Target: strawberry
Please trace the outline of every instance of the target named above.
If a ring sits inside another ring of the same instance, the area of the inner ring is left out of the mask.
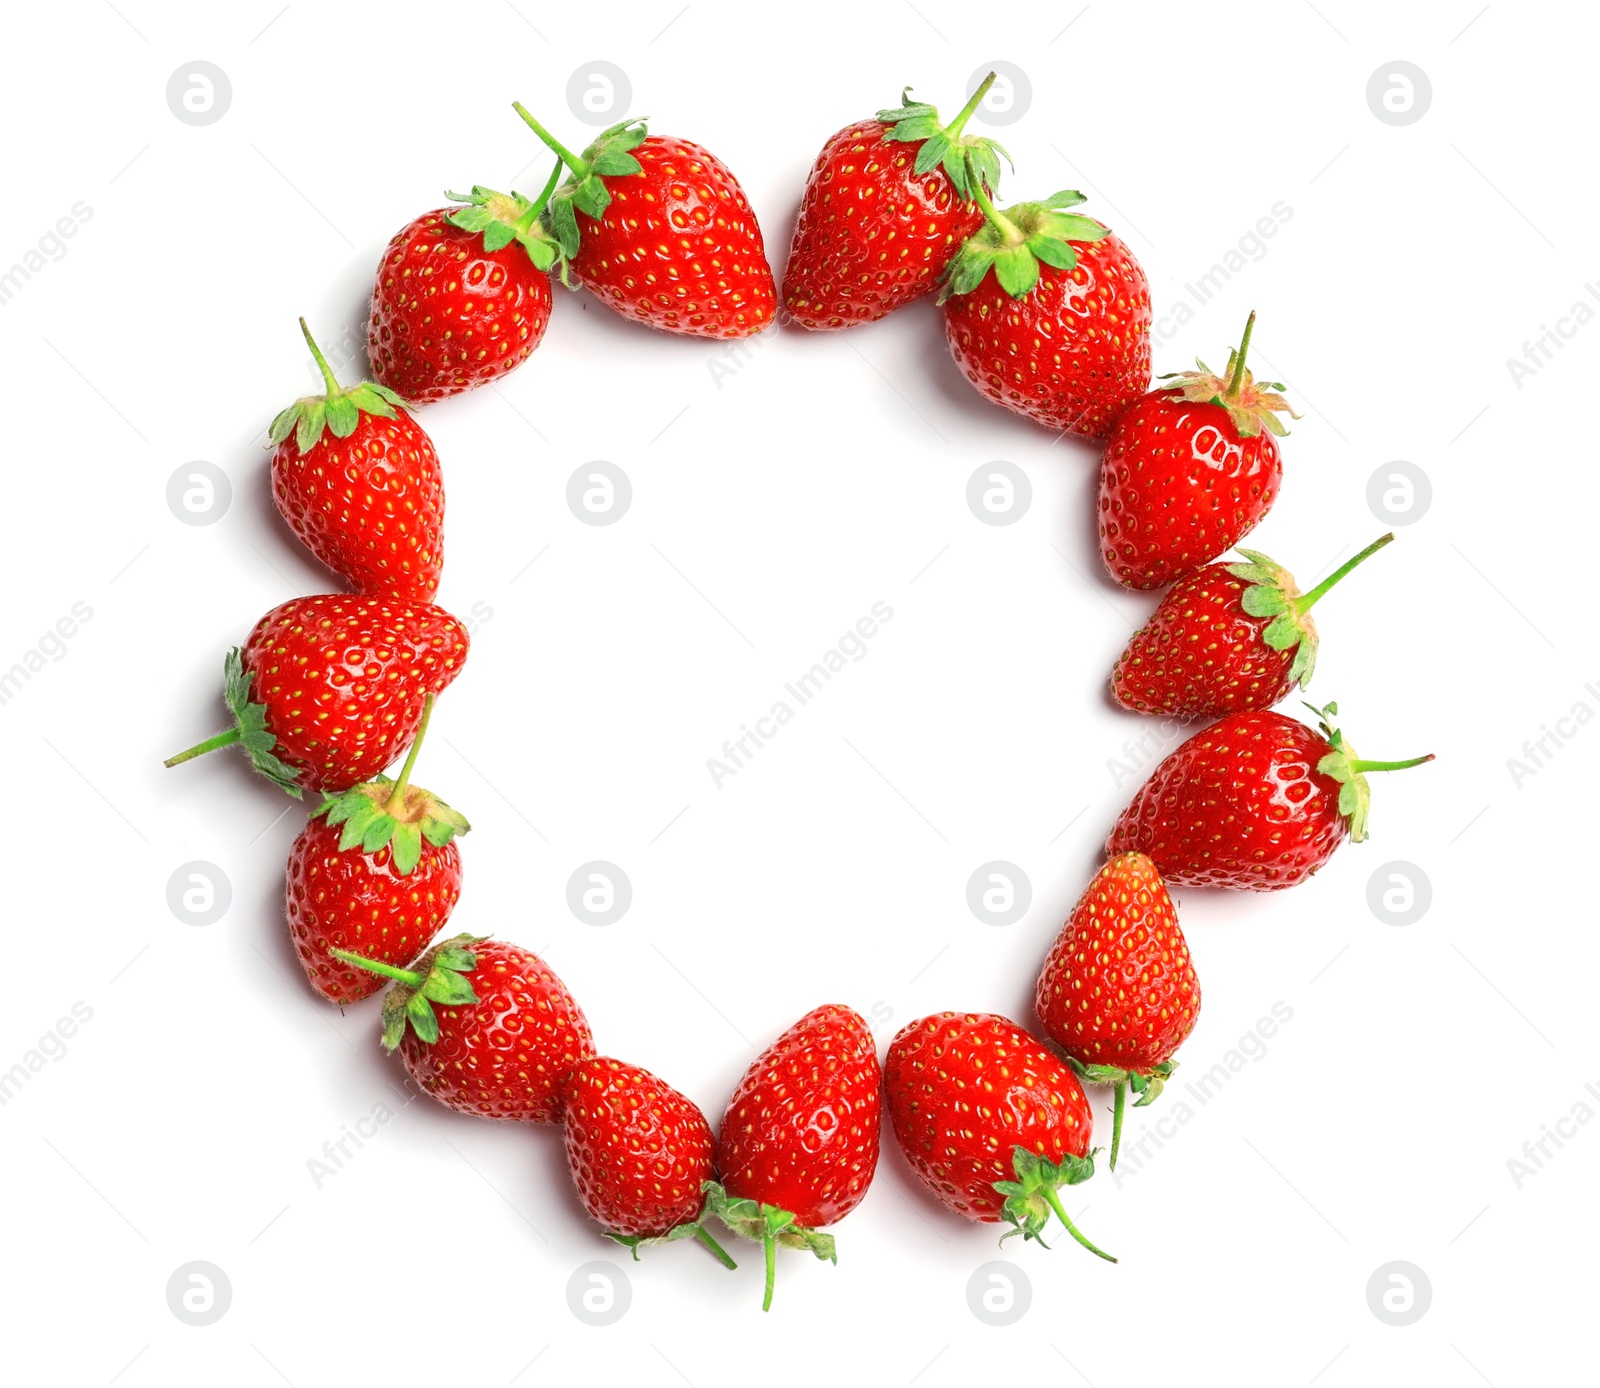
[[[1078,1184],[1093,1175],[1092,1114],[1080,1082],[1070,1068],[1018,1025],[997,1015],[947,1012],[924,1017],[907,1025],[891,1040],[885,1064],[885,1087],[894,1133],[914,1173],[939,1201],[971,1221],[1008,1222],[1027,1239],[1039,1239],[1053,1211],[1077,1242],[1108,1261],[1117,1261],[1090,1242],[1068,1217],[1057,1193],[1061,1186]]]
[[[469,195],[446,194],[466,206],[429,211],[402,228],[388,243],[376,273],[368,329],[368,353],[376,380],[410,402],[425,403],[441,400],[495,380],[519,366],[542,341],[553,305],[548,273],[558,257],[558,247],[546,234],[539,218],[561,169],[558,164],[538,201],[475,186]]]
[[[802,197],[783,283],[783,304],[798,324],[809,329],[830,330],[879,319],[934,289],[961,245],[983,225],[984,215],[970,194],[971,183],[981,181],[992,196],[999,182],[998,145],[961,133],[996,78],[992,72],[949,126],[941,126],[935,106],[911,102],[906,88],[899,108],[878,111],[876,119],[855,122],[831,136],[816,159]]]
[[[518,103],[517,112],[570,170],[570,178],[551,196],[546,217],[566,259],[564,271],[614,311],[664,331],[706,338],[742,338],[762,331],[775,319],[776,292],[758,223],[736,178],[718,158],[691,140],[649,135],[643,120],[625,121],[604,130],[579,157],[563,146]]]
[[[1102,867],[1076,904],[1047,957],[1036,987],[1036,1009],[1047,1036],[1063,1049],[1078,1074],[1093,1083],[1114,1086],[1114,1118],[1109,1165],[1116,1168],[1127,1089],[1138,1095],[1136,1106],[1148,1106],[1177,1066],[1172,1057],[1197,1022],[1200,1005],[1199,983],[1168,892],[1153,862],[1141,853],[1131,852],[1118,855]]]
[[[970,189],[987,223],[966,241],[952,262],[941,296],[948,340],[955,360],[978,391],[996,403],[1057,430],[1093,438],[1105,437],[1120,414],[1147,388],[1150,376],[1151,296],[1144,272],[1127,247],[1101,223],[1065,210],[1085,200],[1079,192],[1063,191],[1044,201],[997,211],[979,182]]]
[[[326,800],[313,813],[291,849],[286,876],[286,915],[295,949],[314,989],[328,1000],[343,1004],[369,997],[383,985],[378,976],[342,964],[330,951],[339,948],[396,965],[409,965],[445,925],[461,893],[461,862],[455,836],[470,829],[465,817],[429,792],[409,782],[431,713],[433,696],[429,694],[418,730],[397,782],[381,777]]]
[[[699,1222],[705,1205],[704,1185],[714,1180],[714,1143],[709,1124],[696,1104],[648,1071],[608,1057],[596,1057],[581,1062],[570,1074],[560,1099],[567,1160],[580,1201],[591,1217],[605,1227],[607,1236],[637,1252],[639,1246],[693,1237],[730,1268],[736,1264]]]
[[[168,768],[227,745],[242,744],[256,770],[298,799],[307,788],[337,794],[375,777],[411,744],[430,696],[442,692],[457,676],[467,655],[470,637],[461,623],[444,609],[422,602],[353,595],[321,595],[291,600],[269,611],[225,661],[225,699],[236,726],[166,760]]]
[[[273,497],[291,530],[321,561],[360,591],[430,602],[437,591],[442,565],[443,486],[439,462],[430,438],[404,408],[400,397],[386,386],[364,382],[348,390],[341,388],[302,318],[300,327],[326,382],[326,394],[301,398],[274,418],[268,435],[275,447],[271,467]]]
[[[332,956],[395,981],[383,1000],[383,1046],[391,1053],[398,1048],[410,1076],[435,1100],[458,1111],[499,1120],[552,1123],[560,1120],[563,1087],[576,1067],[595,1053],[587,1019],[563,983],[536,954],[506,942],[460,934],[429,950],[408,969],[335,948]]]
[[[1360,760],[1332,724],[1338,705],[1331,703],[1319,711],[1320,733],[1296,720],[1269,710],[1229,715],[1191,737],[1162,761],[1116,822],[1105,847],[1108,855],[1136,851],[1149,855],[1169,884],[1265,891],[1295,886],[1323,867],[1346,836],[1358,843],[1366,839],[1370,797],[1366,772],[1399,770],[1433,760],[1432,754],[1394,763]]]
[[[763,1310],[770,1309],[778,1246],[807,1249],[820,1259],[836,1262],[835,1240],[817,1227],[834,1224],[850,1213],[864,1197],[876,1168],[880,1144],[881,1074],[872,1035],[859,1013],[840,1005],[824,1005],[807,1014],[773,1042],[746,1071],[723,1116],[716,1155],[723,1182],[707,1184],[708,1208],[734,1232],[764,1244],[766,1277]]]
[[[1319,637],[1309,610],[1348,573],[1394,539],[1392,532],[1372,543],[1304,595],[1289,572],[1258,551],[1239,548],[1247,563],[1211,564],[1184,576],[1166,593],[1148,623],[1133,636],[1114,667],[1110,685],[1116,702],[1133,712],[1166,715],[1185,720],[1271,708],[1298,686],[1305,687],[1314,673]]]
[[[1282,383],[1257,383],[1245,364],[1255,319],[1251,313],[1239,349],[1230,353],[1227,371],[1219,377],[1198,361],[1199,370],[1170,377],[1178,384],[1154,389],[1134,402],[1113,429],[1103,457],[1098,502],[1100,543],[1106,568],[1119,583],[1136,590],[1167,586],[1232,548],[1270,511],[1281,485],[1282,465],[1277,439],[1288,432],[1275,412],[1292,411],[1281,395]]]

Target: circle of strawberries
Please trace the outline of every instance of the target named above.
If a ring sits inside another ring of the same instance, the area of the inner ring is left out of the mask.
[[[271,421],[271,494],[288,528],[350,591],[294,599],[270,610],[224,661],[224,700],[233,725],[167,761],[169,766],[236,744],[256,771],[293,796],[321,795],[289,853],[284,901],[291,942],[315,993],[343,1007],[383,990],[382,1039],[423,1094],[458,1112],[503,1122],[560,1126],[577,1201],[608,1237],[631,1249],[691,1239],[730,1269],[737,1264],[706,1227],[712,1218],[762,1249],[769,1309],[780,1249],[837,1261],[833,1227],[864,1200],[878,1167],[884,1110],[905,1165],[930,1198],[956,1214],[1038,1242],[1058,1226],[1091,1253],[1113,1262],[1067,1216],[1060,1191],[1095,1174],[1094,1116],[1086,1086],[1113,1092],[1109,1164],[1115,1167],[1128,1094],[1137,1108],[1156,1101],[1200,1015],[1200,980],[1167,885],[1270,891],[1301,884],[1368,828],[1371,774],[1419,764],[1361,760],[1336,726],[1337,705],[1314,708],[1316,727],[1274,708],[1313,677],[1319,637],[1309,609],[1394,536],[1374,541],[1308,591],[1264,552],[1234,548],[1267,515],[1283,486],[1284,386],[1256,380],[1248,365],[1254,313],[1220,373],[1205,366],[1151,382],[1151,290],[1139,261],[1110,228],[1079,212],[1076,190],[999,208],[1002,148],[965,130],[996,77],[990,73],[951,122],[911,96],[836,131],[810,166],[779,291],[750,202],[730,169],[702,145],[623,120],[574,153],[518,103],[514,108],[555,159],[538,198],[478,186],[400,229],[375,271],[367,336],[373,380],[342,384],[300,321],[326,390],[294,401]],[[646,1069],[598,1052],[584,1010],[544,959],[510,942],[444,930],[461,899],[463,815],[412,779],[435,703],[461,672],[471,644],[465,626],[434,601],[442,572],[445,498],[440,460],[413,410],[504,377],[541,345],[553,309],[552,275],[639,324],[668,333],[719,340],[760,333],[780,315],[808,331],[848,330],[936,294],[952,359],[983,397],[1056,432],[1104,441],[1096,524],[1107,574],[1128,589],[1167,591],[1110,671],[1111,695],[1128,712],[1209,722],[1161,762],[1112,827],[1101,866],[1045,957],[1033,994],[1040,1036],[1002,1015],[950,1011],[913,1020],[893,1037],[882,1067],[867,1020],[838,1003],[809,1011],[752,1060],[715,1129],[695,1102]]]

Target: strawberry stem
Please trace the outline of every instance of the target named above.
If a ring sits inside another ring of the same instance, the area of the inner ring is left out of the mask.
[[[776,1242],[773,1234],[769,1229],[763,1235],[765,1271],[765,1281],[762,1309],[765,1313],[770,1310],[775,1284],[776,1258]]]
[[[398,818],[404,810],[406,792],[412,771],[427,730],[436,697],[431,693],[426,697],[418,728],[398,778],[384,807],[386,813]]]
[[[972,192],[975,200],[983,211],[986,217],[1004,236],[1008,245],[1013,246],[1021,244],[1025,239],[1022,233],[1014,223],[996,208],[983,187],[981,179],[973,181]]]
[[[990,71],[964,107],[945,129],[944,133],[953,143],[957,140],[968,121],[973,115],[997,79],[997,72]]]
[[[235,727],[212,737],[163,761],[164,767],[170,768],[215,750],[238,743],[242,735],[240,729]]]
[[[1393,541],[1395,537],[1392,532],[1381,537],[1347,561],[1313,588],[1295,601],[1294,606],[1297,612],[1304,614],[1349,573],[1367,559]]]
[[[1402,761],[1382,761],[1352,760],[1350,764],[1351,770],[1356,773],[1399,771],[1430,762],[1435,759],[1434,753]]]
[[[1051,1208],[1074,1239],[1097,1256],[1109,1262],[1116,1263],[1117,1258],[1100,1249],[1078,1230],[1064,1209],[1055,1188],[1046,1185],[1040,1189]]]
[[[1240,346],[1236,354],[1234,368],[1225,392],[1225,398],[1231,401],[1237,401],[1243,383],[1246,366],[1246,358],[1253,331],[1256,315],[1253,309],[1249,315]]]
[[[331,397],[342,393],[342,388],[310,332],[305,318],[301,317],[298,321],[305,339],[325,381],[327,395]]]
[[[703,1226],[697,1226],[693,1238],[704,1246],[726,1267],[730,1269],[737,1269],[737,1264],[726,1251]]]
[[[564,166],[559,158],[541,193],[532,205],[529,212],[517,223],[518,231],[525,231],[531,228],[534,222],[542,213],[559,182]]]
[[[406,984],[415,989],[420,989],[426,980],[424,976],[416,972],[364,957],[336,947],[330,949],[330,953],[344,962],[355,965],[375,974]]]
[[[540,122],[519,102],[513,102],[514,109],[539,138],[549,147],[574,175],[579,181],[588,175],[588,165],[581,157],[572,153],[544,128]]]
[[[1109,1159],[1109,1167],[1114,1171],[1120,1147],[1120,1138],[1123,1122],[1127,1085],[1127,1080],[1121,1080],[1114,1087],[1113,1131]]]

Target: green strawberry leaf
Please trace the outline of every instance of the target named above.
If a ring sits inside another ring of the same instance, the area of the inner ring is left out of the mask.
[[[241,648],[235,647],[225,657],[225,701],[234,718],[241,745],[249,756],[254,769],[297,799],[304,797],[298,773],[273,753],[278,740],[266,727],[267,708],[249,698],[254,677],[244,671]]]
[[[1000,213],[982,196],[977,197],[985,211],[986,223],[965,242],[951,262],[939,299],[940,303],[978,288],[992,265],[1000,288],[1012,298],[1022,299],[1032,292],[1039,281],[1041,263],[1058,271],[1071,271],[1078,263],[1078,247],[1110,236],[1110,230],[1094,219],[1058,210],[1084,201],[1081,193],[1067,189],[1043,201],[1019,204]]]

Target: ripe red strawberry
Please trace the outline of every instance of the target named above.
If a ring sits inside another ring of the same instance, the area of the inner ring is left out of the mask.
[[[1141,853],[1122,853],[1102,867],[1079,900],[1048,954],[1036,987],[1036,1009],[1046,1034],[1060,1046],[1083,1079],[1114,1087],[1114,1119],[1109,1165],[1116,1168],[1127,1089],[1138,1095],[1136,1107],[1152,1103],[1177,1065],[1171,1058],[1196,1025],[1200,1007],[1200,986],[1170,896],[1153,862]]]
[[[430,602],[437,591],[442,565],[443,486],[439,462],[430,438],[403,407],[400,397],[387,387],[366,381],[348,390],[341,388],[302,318],[299,323],[326,383],[326,395],[302,397],[274,418],[269,437],[276,446],[271,466],[273,496],[279,510],[295,535],[328,567],[362,591]]]
[[[394,980],[383,1002],[383,1045],[391,1053],[398,1047],[409,1074],[426,1093],[449,1108],[487,1118],[549,1124],[560,1120],[562,1090],[577,1065],[595,1054],[588,1021],[566,987],[537,954],[506,942],[460,934],[428,951],[408,970],[335,948],[334,957]]]
[[[368,331],[368,352],[375,379],[408,401],[426,403],[444,399],[504,376],[525,361],[542,340],[553,305],[548,272],[558,257],[558,249],[539,219],[561,169],[558,164],[538,202],[476,186],[468,196],[447,194],[466,206],[429,211],[402,228],[389,242],[376,273]]]
[[[225,661],[225,699],[236,725],[165,761],[168,768],[224,746],[242,744],[256,770],[299,799],[306,788],[337,794],[375,777],[412,743],[429,696],[442,692],[459,673],[470,645],[467,631],[453,615],[429,603],[356,595],[321,595],[291,600],[269,611]]]
[[[982,182],[992,196],[999,184],[998,147],[990,141],[961,133],[996,79],[992,72],[949,126],[941,126],[935,106],[910,102],[907,88],[899,108],[878,111],[876,119],[853,122],[830,138],[816,158],[801,201],[783,283],[783,301],[794,321],[811,330],[831,330],[878,319],[933,290],[962,244],[983,225],[984,215],[970,193],[972,182]]]
[[[648,1071],[608,1057],[594,1057],[576,1066],[562,1091],[562,1112],[567,1160],[580,1201],[591,1217],[605,1227],[607,1236],[637,1252],[641,1245],[695,1238],[730,1268],[737,1265],[700,1223],[705,1206],[704,1186],[715,1179],[713,1136],[703,1113],[691,1100]]]
[[[397,782],[382,776],[325,801],[313,814],[291,848],[286,875],[286,914],[295,950],[315,991],[340,1005],[370,996],[382,987],[382,978],[332,957],[336,948],[394,965],[409,965],[446,924],[461,892],[461,863],[454,837],[470,828],[464,816],[409,780],[431,714],[432,694]]]
[[[1112,431],[1102,462],[1099,496],[1099,534],[1105,566],[1117,581],[1134,590],[1164,587],[1232,548],[1267,514],[1277,497],[1283,475],[1277,437],[1287,434],[1275,411],[1293,412],[1281,395],[1282,383],[1256,383],[1245,363],[1255,318],[1251,313],[1239,350],[1230,353],[1227,370],[1219,377],[1198,361],[1199,371],[1175,375],[1176,385],[1154,389],[1133,403]]]
[[[571,176],[550,198],[547,219],[566,259],[563,270],[613,310],[663,331],[708,338],[741,338],[763,331],[776,316],[776,292],[758,224],[742,188],[726,165],[694,141],[649,135],[643,120],[624,121],[607,129],[579,156],[562,146],[518,103],[516,111],[569,168]]]
[[[1320,639],[1309,610],[1350,571],[1393,540],[1392,532],[1371,544],[1303,595],[1291,574],[1261,552],[1239,547],[1248,562],[1208,565],[1183,577],[1169,590],[1146,625],[1132,637],[1115,666],[1110,684],[1116,701],[1131,711],[1186,719],[1207,718],[1274,707],[1296,687],[1310,684]]]
[[[1365,772],[1399,770],[1433,760],[1431,755],[1395,762],[1360,761],[1332,724],[1338,705],[1331,703],[1319,711],[1321,734],[1296,720],[1268,710],[1230,715],[1189,738],[1163,761],[1120,816],[1106,843],[1108,855],[1134,851],[1148,854],[1169,884],[1267,891],[1298,885],[1322,867],[1347,836],[1359,844],[1367,837],[1370,791]]]
[[[971,190],[988,222],[969,239],[952,262],[942,297],[947,335],[954,358],[980,393],[1002,406],[1055,429],[1092,438],[1104,437],[1121,414],[1148,387],[1150,375],[1151,296],[1144,272],[1126,246],[1101,223],[1065,210],[1085,200],[1079,192],[1063,191],[1041,203],[1023,203],[1000,213],[976,183]]]
[[[1091,1110],[1080,1083],[1072,1070],[1017,1024],[997,1015],[947,1012],[921,1018],[905,1026],[890,1043],[885,1066],[887,1100],[895,1134],[913,1172],[939,1201],[966,1218],[982,1222],[1009,1221],[1027,1239],[1039,1239],[1053,1211],[1076,1241],[1106,1260],[1116,1262],[1081,1234],[1066,1213],[1057,1193],[1060,1186],[1078,1184],[1093,1175]]]
[[[872,1036],[861,1015],[842,1005],[824,1005],[807,1014],[772,1043],[747,1070],[729,1104],[721,1123],[717,1159],[723,1182],[707,1186],[708,1208],[734,1232],[764,1244],[766,1276],[763,1310],[771,1308],[777,1246],[808,1249],[818,1258],[836,1262],[834,1237],[817,1229],[845,1218],[865,1196],[876,1168],[880,1146],[881,1073]]]

